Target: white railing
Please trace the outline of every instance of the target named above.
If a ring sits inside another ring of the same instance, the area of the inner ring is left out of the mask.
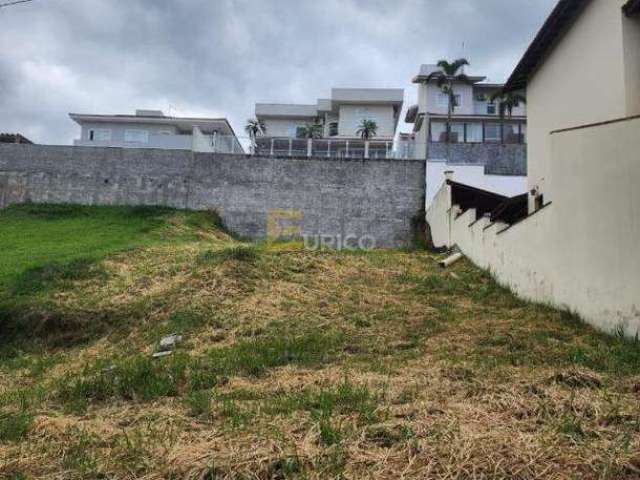
[[[411,142],[395,142],[391,140],[379,140],[373,139],[369,140],[333,138],[312,139],[285,137],[263,137],[239,139],[250,155],[269,156],[306,157],[336,159],[379,159],[402,158],[414,158],[415,148]]]

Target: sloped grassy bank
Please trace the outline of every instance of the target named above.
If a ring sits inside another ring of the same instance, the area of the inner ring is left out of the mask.
[[[632,478],[640,472],[640,350],[636,343],[600,335],[567,314],[520,301],[466,262],[442,272],[431,255],[420,251],[309,252],[297,244],[247,244],[225,234],[215,215],[171,210],[27,205],[0,212],[0,477],[17,479],[317,478],[391,478]],[[178,332],[184,337],[171,356],[152,358],[161,337]]]

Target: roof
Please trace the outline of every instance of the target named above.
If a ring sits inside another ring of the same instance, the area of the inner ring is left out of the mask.
[[[560,0],[538,33],[520,61],[505,86],[505,91],[513,91],[525,88],[530,77],[552,51],[564,35],[572,26],[591,0]]]
[[[453,181],[454,180],[447,180],[447,184],[451,186],[452,205],[460,205],[462,212],[475,207],[478,219],[488,213],[491,213],[508,200],[508,197],[486,190]]]
[[[255,108],[255,113],[257,117],[266,116],[275,116],[291,118],[312,118],[318,116],[318,108],[317,104],[282,104],[260,103],[256,103]]]
[[[332,102],[341,104],[350,103],[377,104],[385,104],[389,103],[396,104],[402,104],[404,101],[404,89],[366,88],[333,88],[331,98]]]
[[[20,134],[0,133],[0,143],[24,144],[33,144],[33,142],[27,138]]]
[[[413,78],[412,83],[422,83],[426,81],[429,76],[433,73],[440,71],[440,68],[436,65],[428,64],[421,65],[419,73]],[[479,76],[467,75],[471,83],[478,83],[483,81],[487,78],[484,76]]]
[[[476,217],[480,218],[486,215],[490,215],[490,221],[495,222],[500,221],[505,223],[512,224],[527,216],[527,210],[528,195],[527,193],[513,197],[509,197],[486,190],[453,181],[454,180],[447,180],[447,184],[451,186],[452,204],[460,206],[463,212],[469,209],[476,209]]]
[[[227,119],[223,118],[176,117],[162,116],[161,112],[153,111],[138,111],[138,115],[125,115],[121,114],[115,115],[69,113],[69,117],[74,121],[80,125],[90,122],[95,123],[151,124],[160,125],[169,125],[184,128],[191,128],[195,126],[206,129],[222,129],[225,134],[236,135]]]
[[[640,0],[629,0],[623,7],[624,14],[630,17],[636,15],[640,14]]]

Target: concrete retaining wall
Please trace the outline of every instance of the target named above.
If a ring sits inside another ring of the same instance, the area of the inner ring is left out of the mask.
[[[35,145],[0,145],[0,207],[20,202],[49,203],[71,203],[91,205],[155,205],[198,210],[217,209],[229,228],[240,235],[255,239],[283,237],[324,236],[326,242],[338,245],[346,239],[351,246],[364,239],[366,246],[399,247],[409,244],[412,234],[412,220],[424,207],[425,162],[418,160],[340,160],[255,157],[144,149],[39,146]]]

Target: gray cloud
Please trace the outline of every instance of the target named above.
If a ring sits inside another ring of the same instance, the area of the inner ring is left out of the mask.
[[[405,87],[409,103],[415,99],[415,88],[410,82],[420,64],[464,55],[471,60],[473,73],[488,75],[492,81],[504,81],[553,6],[556,0],[320,0],[103,0],[38,0],[0,10],[0,131],[18,131],[41,143],[66,144],[77,135],[77,127],[67,118],[67,112],[106,113],[128,113],[137,108],[162,109],[176,115],[227,116],[239,133],[257,101],[313,103],[317,97],[327,96],[332,86]]]

